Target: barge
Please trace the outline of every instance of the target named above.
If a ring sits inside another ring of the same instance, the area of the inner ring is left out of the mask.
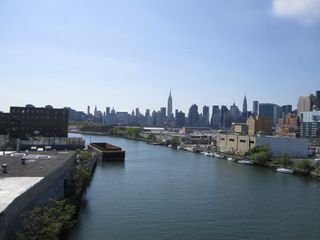
[[[92,143],[88,145],[88,150],[96,153],[102,161],[110,161],[121,162],[125,160],[125,152],[122,148],[106,143]]]

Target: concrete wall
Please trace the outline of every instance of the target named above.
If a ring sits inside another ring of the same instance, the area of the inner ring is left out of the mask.
[[[14,239],[14,233],[21,228],[21,214],[34,208],[38,206],[42,206],[46,204],[50,198],[59,198],[63,197],[64,191],[64,180],[69,178],[71,169],[75,166],[75,158],[74,156],[68,161],[67,161],[60,167],[44,178],[38,183],[16,198],[5,210],[0,218],[0,240]]]
[[[268,145],[274,157],[275,156],[280,156],[285,153],[290,157],[301,157],[303,158],[308,156],[308,146],[309,142],[307,139],[299,138],[289,138],[281,137],[263,136],[259,136],[261,137],[257,137],[256,144],[259,145]]]

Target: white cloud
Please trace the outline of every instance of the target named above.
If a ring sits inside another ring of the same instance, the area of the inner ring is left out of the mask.
[[[312,24],[316,22],[320,21],[320,0],[273,0],[273,12],[276,16],[281,17],[283,17],[295,19],[305,24]]]

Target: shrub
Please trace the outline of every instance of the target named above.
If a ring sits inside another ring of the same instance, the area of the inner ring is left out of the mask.
[[[73,218],[76,211],[75,206],[69,204],[64,200],[59,201],[55,200],[50,200],[48,206],[41,208],[35,208],[31,211],[26,213],[22,215],[23,221],[23,230],[17,234],[17,240],[54,240],[59,239],[59,236],[63,230],[66,230],[72,227],[74,223]]]

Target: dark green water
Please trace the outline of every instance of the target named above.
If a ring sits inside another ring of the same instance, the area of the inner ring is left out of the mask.
[[[116,240],[173,239],[177,240],[212,239],[292,239],[320,239],[320,183],[306,178],[276,173],[267,169],[241,165],[224,160],[219,160],[195,154],[157,146],[151,146],[144,143],[108,137],[92,136],[90,141],[107,142],[120,146],[126,150],[126,159],[125,164],[99,164],[83,201],[83,205],[79,215],[79,219],[69,238],[71,240],[105,239]],[[79,135],[89,141],[89,136]]]

